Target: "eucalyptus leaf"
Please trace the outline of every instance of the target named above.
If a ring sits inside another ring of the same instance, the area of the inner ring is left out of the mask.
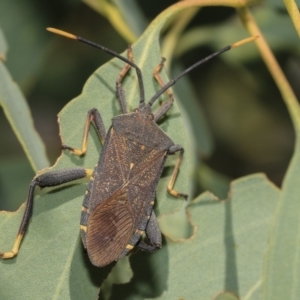
[[[262,299],[270,299],[274,300],[285,299],[298,299],[300,294],[299,279],[300,281],[300,267],[299,258],[300,254],[299,250],[300,244],[299,236],[300,232],[300,204],[299,200],[300,190],[299,182],[300,166],[300,144],[298,137],[294,154],[283,183],[282,191],[272,226],[272,232],[270,236],[270,241],[269,250],[266,257],[264,272],[265,279]],[[297,135],[299,136],[300,132],[298,130]]]
[[[104,0],[82,0],[83,2],[101,14],[108,19],[118,32],[123,38],[131,43],[135,41],[136,41],[136,36],[135,34],[125,21],[121,12],[117,6],[113,5],[110,1]]]
[[[0,103],[9,122],[23,148],[34,171],[40,170],[48,166],[49,164],[45,151],[44,145],[34,127],[30,111],[27,102],[19,88],[12,79],[4,64],[0,61]]]
[[[112,265],[105,268],[96,268],[91,265],[86,255],[83,251],[78,229],[81,201],[86,186],[78,185],[70,189],[66,188],[44,195],[40,201],[35,201],[34,217],[31,222],[29,229],[17,258],[9,260],[2,260],[0,267],[0,279],[1,283],[0,298],[9,300],[20,299],[95,299],[102,281],[108,274]],[[1,213],[0,230],[2,234],[0,241],[1,251],[11,245],[12,239],[17,231],[24,209],[24,204],[17,213]]]
[[[130,283],[122,285],[115,285],[110,300],[118,299],[118,295],[122,295],[122,299],[126,300],[151,299],[194,299],[203,300],[219,298],[217,296],[225,292],[237,295],[240,299],[255,300],[260,299],[262,288],[262,280],[263,260],[267,250],[269,230],[280,194],[280,190],[270,183],[264,175],[256,174],[239,179],[233,182],[231,187],[230,198],[225,201],[218,201],[214,195],[207,192],[195,199],[188,207],[188,213],[192,223],[197,229],[197,234],[184,242],[173,242],[167,239],[161,250],[151,255],[140,253],[130,258],[134,275]]]
[[[125,1],[119,0],[113,0],[112,2],[118,7],[126,23],[132,31],[137,37],[141,35],[143,33],[147,26],[147,21],[141,9],[138,5],[138,1],[134,0],[129,0]]]

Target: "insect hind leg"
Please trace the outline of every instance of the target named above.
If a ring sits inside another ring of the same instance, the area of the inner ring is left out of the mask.
[[[150,218],[145,230],[146,235],[149,241],[149,244],[145,243],[144,241],[140,241],[137,245],[137,247],[141,249],[143,251],[150,252],[154,252],[162,247],[162,238],[161,233],[159,228],[154,210],[153,210]]]
[[[187,200],[188,196],[173,189],[175,183],[180,167],[184,152],[184,148],[182,146],[178,145],[173,145],[169,150],[169,155],[175,154],[176,152],[180,152],[173,172],[167,187],[168,192],[173,196],[176,197],[183,197]]]
[[[30,220],[32,215],[34,195],[34,191],[37,186],[41,187],[41,188],[61,185],[61,184],[72,181],[82,178],[89,178],[94,170],[79,168],[72,168],[74,169],[60,170],[56,170],[45,173],[38,176],[33,179],[30,185],[24,212],[22,220],[12,250],[7,252],[0,252],[0,258],[4,259],[13,258],[18,254],[21,243],[23,238],[25,234]]]

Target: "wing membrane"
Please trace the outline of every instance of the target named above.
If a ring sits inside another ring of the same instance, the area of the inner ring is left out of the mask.
[[[124,190],[120,190],[109,199],[99,204],[94,211],[89,220],[87,235],[87,248],[90,259],[95,266],[105,266],[118,258],[120,254],[124,249],[133,234],[134,225],[132,215],[128,201],[128,195]]]

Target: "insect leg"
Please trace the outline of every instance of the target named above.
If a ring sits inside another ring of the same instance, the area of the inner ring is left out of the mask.
[[[182,159],[184,151],[183,147],[179,145],[174,145],[169,149],[169,153],[170,155],[175,153],[176,152],[180,151],[180,153],[175,166],[174,170],[167,187],[168,192],[172,195],[176,197],[184,197],[186,200],[188,196],[186,194],[180,193],[177,191],[173,189],[175,181],[177,177]]]
[[[93,174],[93,170],[89,169],[77,168],[61,170],[50,171],[38,176],[33,179],[30,185],[28,194],[26,202],[25,210],[23,216],[12,250],[8,252],[0,253],[0,258],[5,259],[14,257],[18,254],[21,242],[23,237],[26,232],[28,225],[30,219],[32,215],[34,194],[34,191],[37,185],[41,188],[61,185],[61,184],[72,181],[82,178],[88,178]]]
[[[116,86],[118,98],[120,102],[121,108],[123,114],[128,113],[126,101],[125,97],[125,93],[121,83],[122,80],[130,69],[131,67],[132,66],[127,63],[119,75],[116,82]],[[128,46],[128,59],[133,62],[133,52],[131,46]]]
[[[140,241],[137,245],[142,251],[153,252],[161,248],[162,242],[162,238],[161,233],[159,228],[154,210],[153,210],[145,231],[147,237],[149,241],[149,244],[146,243],[142,241]]]
[[[74,154],[79,156],[85,154],[87,150],[87,148],[88,134],[91,122],[95,125],[96,130],[98,134],[102,144],[103,144],[106,137],[106,132],[104,124],[102,118],[100,114],[96,108],[94,108],[88,111],[86,120],[85,125],[83,140],[81,149],[77,149],[66,145],[62,145],[62,149],[65,149],[70,151]]]
[[[162,116],[170,109],[173,104],[174,100],[174,97],[169,88],[166,92],[169,98],[168,101],[164,102],[162,106],[160,108],[154,115],[154,120],[156,121]],[[164,65],[164,63],[166,59],[164,58],[163,57],[160,63],[155,69],[153,73],[154,76],[156,80],[157,80],[161,87],[164,87],[165,85],[164,81],[163,80],[160,75],[160,73]]]

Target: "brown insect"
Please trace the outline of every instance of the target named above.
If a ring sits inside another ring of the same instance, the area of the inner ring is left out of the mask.
[[[55,186],[87,176],[90,180],[83,203],[80,224],[82,240],[91,261],[94,265],[102,267],[127,255],[135,246],[144,251],[152,252],[162,247],[161,235],[153,208],[156,188],[168,156],[179,152],[179,156],[167,188],[169,193],[174,196],[188,198],[185,194],[177,192],[173,188],[183,156],[184,150],[181,146],[176,144],[162,131],[157,122],[171,107],[174,101],[172,93],[168,90],[176,81],[196,67],[218,55],[233,48],[255,39],[257,37],[252,37],[232,45],[228,46],[197,62],[165,85],[160,75],[164,62],[164,58],[155,70],[154,75],[162,88],[145,104],[144,85],[141,70],[133,61],[133,54],[131,48],[128,49],[128,59],[111,50],[80,37],[52,28],[48,28],[49,31],[74,39],[100,49],[120,59],[126,63],[117,80],[117,92],[122,114],[112,118],[112,124],[107,133],[100,113],[94,108],[88,111],[85,126],[82,150],[63,145],[63,149],[69,150],[76,155],[84,155],[87,149],[87,140],[90,124],[93,123],[100,138],[104,143],[98,163],[93,170],[80,168],[76,168],[56,171],[50,171],[34,178],[30,185],[25,212],[12,250],[0,254],[3,259],[16,256],[32,214],[34,192],[35,186],[44,187]],[[122,80],[132,66],[136,70],[140,92],[140,99],[139,106],[132,112],[128,112],[122,86]],[[152,113],[151,108],[153,104],[165,91],[169,98],[156,112]],[[141,237],[144,231],[150,243],[142,242]]]

